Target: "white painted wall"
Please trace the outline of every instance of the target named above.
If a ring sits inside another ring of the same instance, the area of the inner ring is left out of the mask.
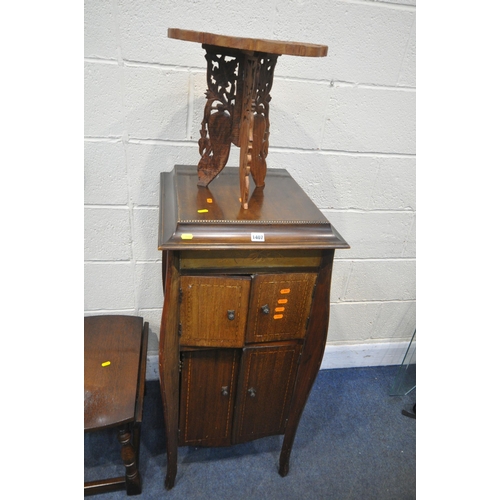
[[[361,352],[359,366],[364,366],[371,346],[376,354],[374,363],[397,363],[401,359],[380,352],[393,344],[398,353],[410,339],[416,324],[415,235],[415,122],[416,87],[415,0],[372,1],[368,0],[256,0],[249,2],[190,0],[85,0],[85,314],[121,313],[144,316],[153,332],[150,355],[157,349],[162,302],[160,253],[157,249],[159,173],[171,170],[175,164],[196,164],[199,158],[197,142],[205,99],[205,58],[201,45],[167,38],[169,26],[232,35],[307,42],[329,45],[327,58],[279,57],[272,91],[269,168],[286,168],[352,247],[337,252],[333,272],[328,352],[349,352],[349,366],[357,365],[352,353]],[[237,151],[234,147],[228,165],[237,165]]]

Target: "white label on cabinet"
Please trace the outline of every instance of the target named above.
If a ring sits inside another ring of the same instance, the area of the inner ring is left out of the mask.
[[[251,241],[256,242],[264,242],[265,240],[265,238],[264,233],[256,233],[252,232],[251,235]]]

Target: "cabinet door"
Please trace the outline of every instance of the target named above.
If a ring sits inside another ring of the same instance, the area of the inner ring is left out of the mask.
[[[297,343],[279,344],[271,347],[263,346],[256,346],[243,349],[236,402],[233,435],[233,443],[239,443],[266,436],[284,433],[295,382],[298,362],[301,346]]]
[[[217,350],[212,349],[200,351],[183,352],[181,380],[180,411],[179,425],[180,429],[179,438],[179,445],[206,446],[225,446],[231,444],[231,431],[240,351],[232,349],[223,349]]]
[[[312,301],[312,297],[317,275],[313,273],[290,273],[286,274],[261,274],[253,277],[252,292],[250,300],[248,324],[246,338],[247,342],[252,343],[304,338],[306,332],[306,328]]]
[[[182,299],[180,309],[181,337],[179,343],[183,346],[221,347],[242,347],[244,342],[250,286],[250,277],[229,277],[181,276],[180,283]]]

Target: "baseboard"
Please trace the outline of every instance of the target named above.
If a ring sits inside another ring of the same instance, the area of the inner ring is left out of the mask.
[[[384,343],[362,344],[338,346],[330,345],[326,346],[324,355],[320,369],[330,369],[360,367],[379,366],[396,365],[401,363],[408,348],[409,342],[392,342],[390,343]],[[147,358],[146,375],[146,380],[155,380],[159,379],[158,368],[158,354],[148,354]]]
[[[147,354],[146,375],[146,381],[155,380],[159,380],[159,358],[158,354]]]
[[[341,346],[331,345],[326,346],[324,355],[320,369],[328,369],[360,367],[397,365],[402,362],[409,345],[409,342],[376,343],[370,344],[342,345]]]

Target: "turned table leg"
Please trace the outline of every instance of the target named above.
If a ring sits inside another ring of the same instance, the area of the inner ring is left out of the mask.
[[[119,435],[118,437],[122,447],[121,452],[121,456],[126,468],[125,480],[127,495],[136,495],[141,493],[142,489],[142,483],[140,474],[138,469],[137,458],[137,451],[132,444],[131,440],[132,436],[129,426],[126,427],[119,430]]]

